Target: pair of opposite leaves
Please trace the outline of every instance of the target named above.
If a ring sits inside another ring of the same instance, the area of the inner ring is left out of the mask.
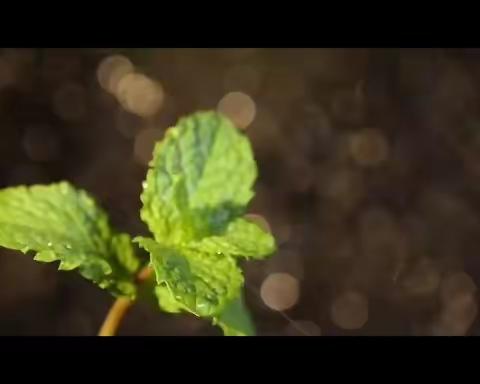
[[[140,214],[154,238],[136,237],[133,241],[150,253],[150,264],[155,271],[156,279],[154,290],[161,308],[168,312],[189,312],[197,316],[209,318],[223,329],[225,335],[252,335],[254,331],[242,298],[243,276],[236,259],[243,257],[258,259],[266,257],[275,251],[274,238],[253,222],[243,217],[247,205],[255,193],[252,189],[257,175],[257,169],[249,141],[224,117],[213,112],[201,112],[179,120],[178,124],[167,131],[164,139],[156,144],[141,196],[143,205]],[[80,274],[116,296],[126,296],[134,300],[137,295],[135,276],[144,265],[137,256],[130,235],[117,232],[110,227],[107,215],[86,192],[74,188],[65,182],[48,185],[22,186],[0,190],[0,246],[25,252],[32,250],[36,252],[34,259],[43,262],[60,261],[59,270],[78,270]]]

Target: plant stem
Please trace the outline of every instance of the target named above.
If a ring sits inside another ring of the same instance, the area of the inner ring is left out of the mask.
[[[98,336],[114,336],[118,330],[119,326],[125,315],[128,309],[133,305],[134,301],[127,298],[122,297],[117,299],[111,307],[106,317],[98,334]],[[153,271],[150,267],[146,267],[140,271],[136,278],[137,284],[141,284],[147,280],[150,276]]]
[[[114,336],[119,326],[119,325],[128,309],[133,303],[130,299],[124,298],[118,298],[114,303],[110,309],[99,332],[98,336]]]

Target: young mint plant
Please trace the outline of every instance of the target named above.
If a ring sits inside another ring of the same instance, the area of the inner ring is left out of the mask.
[[[147,268],[152,268],[156,278],[152,288],[162,310],[171,313],[187,312],[199,317],[207,318],[223,329],[225,335],[254,335],[254,328],[243,299],[244,276],[237,262],[242,258],[263,259],[275,251],[275,239],[255,223],[244,217],[248,203],[254,195],[253,186],[258,173],[249,141],[227,118],[213,112],[201,112],[179,120],[177,125],[167,131],[164,139],[156,144],[141,196],[143,206],[139,214],[150,230],[152,237],[137,237],[132,241],[151,254],[146,266],[136,254],[129,235],[116,232],[110,226],[106,215],[84,191],[77,190],[65,182],[50,185],[22,186],[0,190],[0,246],[24,252],[31,250],[36,252],[34,259],[43,262],[60,261],[59,270],[78,270],[80,274],[123,300],[135,301],[138,297],[138,275]]]

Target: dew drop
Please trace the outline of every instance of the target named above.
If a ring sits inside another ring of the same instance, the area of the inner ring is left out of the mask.
[[[52,242],[48,242],[47,245],[48,247],[52,247],[53,246]]]
[[[142,184],[143,189],[146,189],[148,187],[148,183],[145,181],[143,181]]]

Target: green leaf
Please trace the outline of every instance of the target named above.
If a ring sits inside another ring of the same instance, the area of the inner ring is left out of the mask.
[[[237,130],[227,118],[213,112],[202,112],[180,120],[177,125],[167,131],[164,140],[156,145],[141,198],[143,205],[140,216],[147,224],[155,239],[163,243],[178,244],[224,231],[225,227],[232,219],[241,215],[253,195],[252,187],[257,175],[257,170],[250,144],[247,138]]]
[[[262,229],[255,223],[243,218],[239,218],[231,222],[223,234],[204,238],[200,241],[196,243],[191,243],[191,247],[201,250],[208,253],[218,253],[218,252],[236,257],[242,257],[258,259],[262,259],[272,254],[276,250],[275,241],[272,235]]]
[[[242,298],[243,274],[237,263],[239,257],[263,259],[275,251],[275,239],[256,224],[243,218],[247,205],[253,196],[253,186],[258,172],[249,141],[227,118],[213,112],[202,112],[180,120],[176,126],[168,130],[163,141],[156,145],[141,197],[143,203],[141,217],[153,234],[154,239],[140,237],[135,239],[150,255],[158,284],[155,290],[160,306],[163,310],[174,313],[186,311],[198,316],[209,318],[223,329],[226,335],[250,335],[255,332]]]
[[[135,255],[128,235],[115,233],[110,227],[106,215],[84,191],[75,189],[68,183],[63,182],[46,186],[40,185],[29,187],[21,186],[0,190],[0,246],[21,251],[26,254],[30,249],[36,252],[34,259],[43,262],[60,261],[59,270],[70,270],[77,269],[81,275],[117,295],[135,297],[134,273],[139,269],[139,261]]]
[[[158,284],[155,290],[160,306],[165,312],[174,313],[185,311],[200,317],[211,317],[214,324],[220,326],[226,336],[249,336],[255,334],[254,327],[243,301],[240,289],[244,279],[231,257],[213,254],[213,261],[212,255],[192,252],[182,255],[174,250],[163,247],[152,239],[139,237],[134,240],[147,250],[151,255],[152,264],[155,270]]]
[[[255,332],[253,324],[247,309],[246,309],[242,294],[241,296],[229,303],[219,317],[214,319],[214,324],[218,324],[222,329],[225,336],[254,336]]]
[[[150,253],[152,265],[154,269],[160,289],[156,292],[162,308],[169,312],[177,312],[182,309],[201,317],[211,317],[221,314],[225,306],[237,296],[243,283],[243,276],[234,259],[224,255],[214,253],[210,254],[196,250],[186,248],[176,249],[164,246],[152,239],[139,237],[133,240]]]
[[[160,308],[166,312],[173,313],[179,313],[184,310],[188,311],[188,309],[178,301],[175,298],[173,294],[166,283],[162,285],[157,285],[155,288],[155,293],[157,297]]]
[[[118,262],[123,269],[130,274],[135,274],[139,270],[140,264],[139,259],[138,259],[132,246],[132,240],[129,234],[116,234],[113,236],[111,241],[113,254],[115,255]]]

